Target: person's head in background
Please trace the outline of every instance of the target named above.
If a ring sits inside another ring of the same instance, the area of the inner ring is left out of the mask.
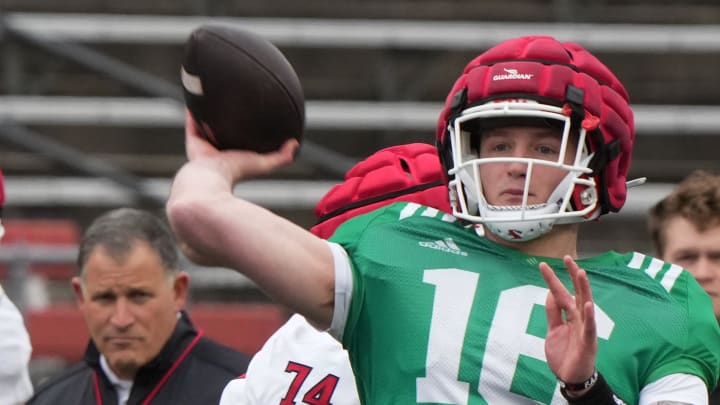
[[[665,261],[679,265],[690,271],[712,298],[715,314],[720,321],[720,176],[703,171],[695,171],[675,188],[673,192],[650,209],[648,221],[649,231],[658,256]]]
[[[115,374],[122,379],[133,379],[137,370],[155,358],[171,336],[178,320],[179,311],[184,307],[187,297],[189,278],[187,273],[179,271],[179,258],[175,239],[167,224],[151,213],[135,209],[123,208],[111,211],[99,217],[88,227],[80,243],[77,262],[79,274],[72,281],[77,303],[85,319],[92,340]]]

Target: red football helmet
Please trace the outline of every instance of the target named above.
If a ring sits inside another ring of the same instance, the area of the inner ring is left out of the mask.
[[[376,152],[350,169],[346,174],[344,182],[333,187],[320,201],[314,209],[318,222],[310,231],[323,238],[329,238],[340,224],[353,217],[397,201],[413,202],[431,207],[446,213],[451,212],[446,187],[436,149],[431,144],[415,143],[389,147]]]
[[[634,121],[627,92],[615,75],[594,56],[577,44],[560,42],[548,36],[528,36],[502,42],[470,61],[448,95],[438,121],[436,140],[441,160],[448,178],[452,211],[457,217],[476,223],[482,223],[493,233],[507,240],[520,241],[533,239],[549,231],[554,224],[588,221],[608,212],[617,212],[625,203],[627,191],[626,181],[634,139]],[[485,127],[550,125],[562,130],[562,145],[558,161],[523,158],[478,159],[477,151],[479,135]],[[526,165],[525,187],[522,206],[492,206],[485,201],[479,172],[485,164],[500,162],[520,161]],[[553,166],[569,172],[545,204],[526,204],[533,165]],[[565,164],[568,141],[578,137],[578,153],[570,157],[573,164]]]

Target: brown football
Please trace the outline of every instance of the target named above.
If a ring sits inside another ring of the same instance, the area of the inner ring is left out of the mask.
[[[198,125],[203,136],[218,149],[240,149],[267,152],[278,149],[287,139],[294,138],[302,140],[305,118],[303,91],[298,76],[284,55],[271,42],[256,34],[233,26],[216,24],[202,26],[192,31],[186,43],[181,75],[186,105]]]

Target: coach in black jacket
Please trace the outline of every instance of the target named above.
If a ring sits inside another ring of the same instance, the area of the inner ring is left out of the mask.
[[[78,253],[79,276],[74,278],[72,283],[79,307],[85,318],[91,337],[83,363],[74,367],[40,387],[27,405],[131,405],[160,404],[187,405],[217,404],[225,384],[246,371],[249,357],[214,342],[195,329],[183,309],[186,300],[189,281],[187,273],[178,271],[178,259],[173,236],[165,224],[150,213],[132,209],[121,209],[107,213],[94,221],[83,236]]]

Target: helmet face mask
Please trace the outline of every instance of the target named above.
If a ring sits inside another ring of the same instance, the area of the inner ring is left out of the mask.
[[[596,197],[580,210],[576,210],[570,202],[577,186],[593,188],[594,184],[588,164],[592,156],[585,146],[586,130],[573,131],[571,118],[563,114],[561,108],[538,103],[532,100],[517,100],[495,101],[464,109],[448,129],[454,167],[448,171],[452,179],[449,183],[451,194],[451,203],[454,215],[467,221],[484,224],[493,233],[504,239],[512,241],[523,241],[533,239],[548,231],[557,223],[570,223],[584,221],[587,215],[597,208]],[[560,149],[556,160],[548,160],[531,157],[483,157],[478,155],[478,144],[482,142],[483,132],[507,125],[512,126],[548,127],[561,133]],[[525,165],[524,186],[521,205],[491,205],[485,195],[481,172],[493,165],[503,165],[512,163],[519,163]],[[543,167],[553,168],[565,172],[564,176],[546,201],[529,203],[530,186],[537,177],[536,172]]]
[[[625,202],[627,189],[626,181],[634,138],[634,121],[626,91],[614,74],[591,54],[577,44],[559,42],[552,37],[533,36],[518,38],[501,43],[470,61],[448,95],[445,106],[438,121],[436,143],[447,177],[453,214],[466,221],[483,224],[493,234],[510,241],[528,241],[547,233],[554,225],[593,220],[606,213],[618,211]],[[549,127],[557,131],[560,145],[554,157],[534,154],[478,154],[483,134],[497,128]],[[522,198],[502,199],[511,203],[493,205],[492,195],[487,194],[502,180],[497,169],[500,165],[510,167],[517,173],[519,165],[524,165],[524,185],[514,180],[511,187],[516,195],[522,187]],[[539,183],[543,191],[538,194],[532,190]]]

